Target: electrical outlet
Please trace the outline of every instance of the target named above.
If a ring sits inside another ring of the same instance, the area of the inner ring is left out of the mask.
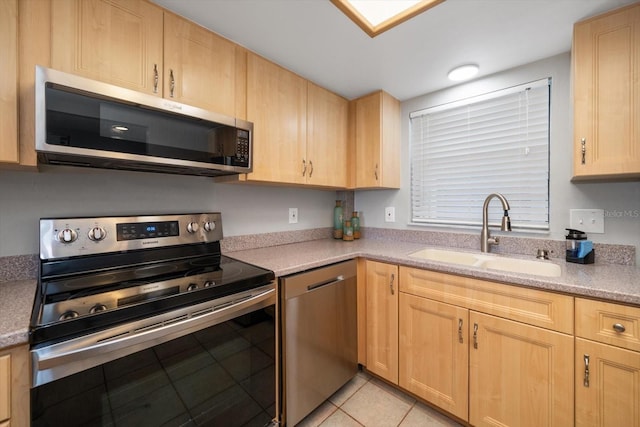
[[[395,222],[395,208],[393,207],[386,207],[385,210],[385,222]]]
[[[298,208],[289,208],[289,213],[288,217],[289,219],[289,223],[292,224],[298,223]]]
[[[604,233],[604,210],[600,209],[570,209],[570,228],[575,229],[589,233]]]

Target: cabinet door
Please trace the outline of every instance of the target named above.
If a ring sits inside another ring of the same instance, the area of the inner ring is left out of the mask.
[[[232,42],[221,37],[191,22],[165,11],[164,18],[164,97],[212,111],[234,117],[235,113],[235,89],[236,69],[235,46]]]
[[[51,63],[53,68],[124,87],[142,92],[161,95],[163,50],[163,16],[160,8],[146,1],[138,0],[54,0],[52,10],[52,40]]]
[[[400,292],[399,311],[399,357],[401,361],[399,371],[399,386],[464,420],[468,420],[468,311],[469,310]]]
[[[356,188],[400,188],[400,102],[383,91],[379,91],[355,100],[355,105],[356,171],[355,181]]]
[[[368,370],[395,384],[398,382],[398,266],[370,261],[366,261],[366,313],[367,319],[366,336],[367,348],[366,365]]]
[[[347,163],[348,101],[343,98],[308,81],[307,136],[307,183],[314,185],[343,188],[347,186]]]
[[[582,339],[576,337],[575,370],[576,414],[575,425],[579,427],[589,426],[600,427],[612,427],[617,426],[640,427],[640,353]],[[586,360],[588,358],[588,371]]]
[[[640,92],[640,82],[637,77],[640,72],[640,3],[632,6],[575,24],[572,56],[574,87],[574,177],[640,177]]]
[[[574,414],[573,383],[573,337],[563,334],[471,311],[469,325],[470,329],[470,362],[469,393],[470,399],[469,422],[475,426],[538,426],[561,427],[573,425]]]
[[[269,182],[301,184],[305,183],[306,147],[307,81],[285,69],[249,52],[247,59],[247,117],[254,125],[253,152],[254,156],[253,173],[248,174],[248,180]]]
[[[10,419],[11,395],[10,391],[11,379],[11,375],[10,354],[0,356],[0,422]]]
[[[18,5],[17,0],[3,0],[0,4],[0,42],[0,73],[2,77],[0,81],[0,162],[18,163],[19,159],[18,140],[18,118],[17,113],[18,109],[17,94],[18,81],[17,74],[18,67],[17,58],[17,11]]]

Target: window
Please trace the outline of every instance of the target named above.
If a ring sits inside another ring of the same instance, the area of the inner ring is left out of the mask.
[[[410,115],[411,131],[411,205],[413,223],[453,225],[482,225],[482,205],[486,197],[493,192],[500,192],[509,200],[511,221],[513,229],[549,229],[549,144],[550,78],[415,112]],[[489,220],[491,224],[499,223],[502,215],[501,205],[497,200],[490,203]]]

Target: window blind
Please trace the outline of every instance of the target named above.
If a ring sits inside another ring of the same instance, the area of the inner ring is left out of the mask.
[[[411,133],[411,210],[413,223],[457,225],[481,225],[483,200],[491,193],[500,192],[509,200],[512,227],[526,229],[549,229],[549,142],[550,78],[523,85],[415,112],[410,115]],[[500,202],[491,201],[488,222],[499,225],[502,214]]]

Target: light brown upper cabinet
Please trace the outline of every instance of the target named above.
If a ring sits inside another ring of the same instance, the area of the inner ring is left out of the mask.
[[[280,183],[301,184],[305,182],[306,162],[305,164],[307,105],[307,81],[293,73],[255,54],[249,53],[247,57],[247,119],[254,123],[253,148],[254,163],[252,173],[247,176],[247,180]]]
[[[162,96],[163,74],[163,13],[162,9],[148,2],[140,0],[53,0],[51,12],[51,66],[56,69],[142,92]]]
[[[0,82],[0,162],[15,163],[19,162],[18,129],[18,29],[18,5],[17,0],[2,0],[0,4],[0,56],[0,74],[2,78]]]
[[[52,11],[52,29],[51,64],[53,68],[142,92],[163,97],[230,116],[236,116],[236,49],[243,51],[233,43],[193,23],[168,12],[146,1],[138,0],[54,0]],[[244,76],[239,76],[239,80],[244,83]]]
[[[247,175],[247,180],[252,181],[336,188],[346,188],[346,172],[348,101],[257,55],[248,52],[247,63],[247,119],[254,123],[254,156],[253,173]]]
[[[640,3],[629,6],[577,23],[574,27],[572,58],[574,105],[574,179],[640,178],[640,81],[637,77],[640,73]]]
[[[376,92],[354,100],[355,106],[355,169],[355,188],[400,188],[400,105],[399,101],[383,91]]]
[[[230,41],[219,36],[199,26],[170,13],[166,12],[164,18],[164,97],[233,117],[236,115],[236,78],[244,80],[243,76],[237,76],[236,71],[236,45]]]
[[[311,185],[334,187],[345,187],[347,182],[348,101],[337,95],[308,81],[307,114],[307,144],[306,149],[307,173],[307,183]]]

